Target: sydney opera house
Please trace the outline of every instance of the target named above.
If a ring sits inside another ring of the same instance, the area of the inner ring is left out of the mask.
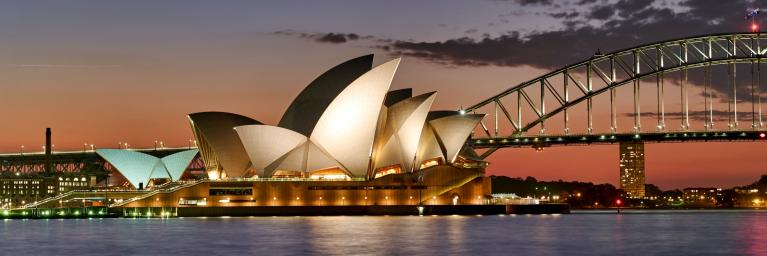
[[[204,112],[189,114],[188,119],[199,148],[159,158],[125,150],[97,150],[98,154],[108,161],[137,189],[144,189],[156,179],[163,179],[179,185],[124,202],[121,207],[204,207],[315,206],[424,205],[484,204],[490,194],[490,184],[484,173],[485,164],[466,146],[467,139],[482,118],[480,114],[467,114],[456,111],[430,111],[437,93],[431,92],[413,96],[412,89],[389,90],[400,60],[395,59],[374,67],[372,54],[344,62],[320,75],[299,93],[276,125],[266,124],[250,117],[224,112]],[[205,165],[206,179],[185,181],[183,175],[185,167],[198,153]]]

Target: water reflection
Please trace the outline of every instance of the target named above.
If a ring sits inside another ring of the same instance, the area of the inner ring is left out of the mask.
[[[380,255],[441,255],[470,254],[474,255],[499,254],[541,255],[646,254],[676,255],[685,254],[736,254],[767,255],[767,211],[703,211],[637,212],[628,211],[622,214],[592,212],[563,215],[460,216],[355,217],[349,216],[327,217],[194,218],[162,219],[28,220],[5,220],[0,225],[0,255],[133,255],[140,254],[163,255],[250,255],[255,254],[278,255],[346,255],[357,254]]]
[[[753,255],[767,255],[767,220],[764,216],[750,215],[745,218],[739,224],[742,230],[738,232],[741,236],[741,240],[746,241],[747,245],[747,253]]]

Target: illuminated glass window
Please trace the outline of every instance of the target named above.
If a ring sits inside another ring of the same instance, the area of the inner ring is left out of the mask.
[[[380,168],[375,171],[374,178],[379,178],[390,174],[394,174],[401,173],[401,167],[399,164],[395,165]]]
[[[349,180],[350,178],[342,169],[335,167],[333,168],[332,168],[317,170],[309,172],[309,176],[311,179],[332,180]]]

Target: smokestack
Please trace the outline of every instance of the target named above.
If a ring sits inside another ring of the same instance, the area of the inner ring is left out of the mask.
[[[52,152],[51,133],[51,128],[46,128],[46,134],[45,155],[45,172],[49,173],[53,173],[52,167],[51,150]]]

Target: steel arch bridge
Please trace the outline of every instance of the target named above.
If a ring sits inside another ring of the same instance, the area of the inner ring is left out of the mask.
[[[653,43],[605,54],[598,53],[588,59],[556,70],[516,86],[460,111],[476,113],[489,113],[480,123],[480,129],[474,133],[468,143],[475,149],[489,149],[482,154],[483,159],[501,147],[531,147],[539,148],[558,145],[602,143],[613,143],[627,141],[655,142],[674,141],[744,141],[765,140],[765,135],[760,88],[760,71],[762,63],[767,61],[767,43],[767,34],[757,33],[733,33],[698,36]],[[689,94],[691,85],[690,72],[702,72],[702,79],[693,80],[698,87],[702,86],[703,114],[695,116],[703,121],[703,125],[696,128],[691,123]],[[648,86],[646,80],[652,80],[656,107],[651,114],[657,117],[657,122],[652,129],[642,129],[642,119],[642,93]],[[680,119],[680,128],[670,128],[667,124],[666,100],[666,84],[670,79],[678,88],[679,110],[673,114]],[[609,106],[610,126],[608,132],[596,132],[593,124],[594,102]],[[633,123],[628,131],[619,131],[617,104],[631,100],[634,109],[625,115],[633,118]],[[571,115],[576,108],[585,108],[585,132],[578,134],[571,132]],[[714,89],[715,81],[724,78],[713,74],[718,69],[726,69],[726,91]],[[564,123],[561,132],[547,132],[547,123],[557,119]],[[617,97],[616,90],[631,87],[631,99]],[[738,79],[737,70],[747,65],[747,82]],[[727,110],[715,109],[714,105],[726,102]],[[715,126],[715,121],[726,121],[726,126]],[[747,110],[737,108],[748,104]],[[748,96],[738,98],[739,92]],[[738,121],[749,121],[747,126]],[[609,102],[601,102],[602,98]]]

